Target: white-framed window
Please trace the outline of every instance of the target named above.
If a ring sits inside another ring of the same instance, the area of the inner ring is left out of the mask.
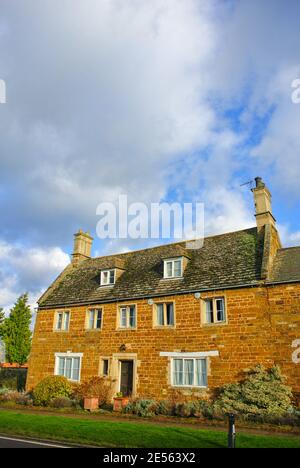
[[[111,269],[109,270],[105,270],[101,271],[101,286],[115,285],[115,279],[116,275],[115,273],[115,269]]]
[[[172,386],[177,387],[207,387],[207,358],[195,358],[189,357],[185,358],[175,357],[171,361],[172,372],[171,374]]]
[[[164,260],[164,278],[168,279],[173,278],[178,278],[182,277],[183,273],[183,258],[181,257],[182,258],[178,258],[168,259]]]
[[[119,307],[119,328],[125,329],[129,329],[136,328],[136,306],[134,305],[130,305],[128,306],[123,306]]]
[[[225,299],[223,298],[213,298],[211,299],[207,299],[204,301],[205,305],[205,309],[204,320],[206,324],[211,324],[224,323],[226,322],[226,318]]]
[[[103,319],[103,312],[102,308],[99,308],[95,309],[90,309],[87,311],[86,328],[88,330],[100,330],[102,329]]]
[[[55,330],[60,331],[67,331],[69,330],[70,316],[70,312],[68,311],[57,311],[55,317]]]
[[[155,325],[159,327],[174,327],[175,323],[174,304],[173,302],[165,303],[156,303],[155,306]]]
[[[79,382],[80,380],[81,369],[82,353],[74,354],[76,353],[55,353],[55,375],[65,376],[67,379],[75,382]]]

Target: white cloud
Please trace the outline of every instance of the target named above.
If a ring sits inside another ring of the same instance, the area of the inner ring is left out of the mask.
[[[16,244],[9,244],[0,240],[0,307],[8,308],[22,293],[29,292],[29,299],[31,304],[35,303],[38,297],[41,293],[67,265],[70,261],[69,256],[57,247],[49,248],[45,249],[41,248],[30,248]]]

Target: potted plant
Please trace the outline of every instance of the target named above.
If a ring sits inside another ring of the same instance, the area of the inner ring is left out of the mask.
[[[93,411],[98,410],[101,405],[110,401],[111,401],[111,380],[103,377],[96,377],[96,376],[81,384],[78,388],[76,392],[77,396],[83,401],[83,406],[85,410]]]
[[[113,409],[114,411],[121,412],[123,408],[127,405],[129,401],[129,397],[127,396],[123,396],[123,393],[119,391],[113,399],[114,400]]]

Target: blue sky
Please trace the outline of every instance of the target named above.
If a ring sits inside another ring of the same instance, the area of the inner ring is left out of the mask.
[[[273,194],[274,211],[284,245],[300,245],[300,163],[300,104],[291,103],[292,81],[300,77],[299,0],[263,0],[87,0],[1,0],[0,23],[0,79],[6,80],[7,104],[0,104],[0,306],[9,308],[19,294],[28,291],[32,303],[69,261],[74,232],[81,228],[95,234],[97,221],[96,208],[101,201],[115,202],[120,194],[127,194],[130,201],[150,203],[162,201],[205,202],[206,233],[211,234],[246,228],[255,224],[252,194],[248,188],[240,185],[259,175],[264,178]],[[98,255],[151,245],[150,241],[101,241],[96,239],[93,252]]]

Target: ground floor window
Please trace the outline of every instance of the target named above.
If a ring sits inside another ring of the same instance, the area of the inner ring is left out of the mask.
[[[207,387],[207,359],[187,358],[176,358],[178,357],[172,359],[172,386],[193,387]]]
[[[82,354],[72,354],[68,353],[66,354],[56,354],[55,375],[63,376],[70,380],[78,382],[80,379],[81,364]]]

